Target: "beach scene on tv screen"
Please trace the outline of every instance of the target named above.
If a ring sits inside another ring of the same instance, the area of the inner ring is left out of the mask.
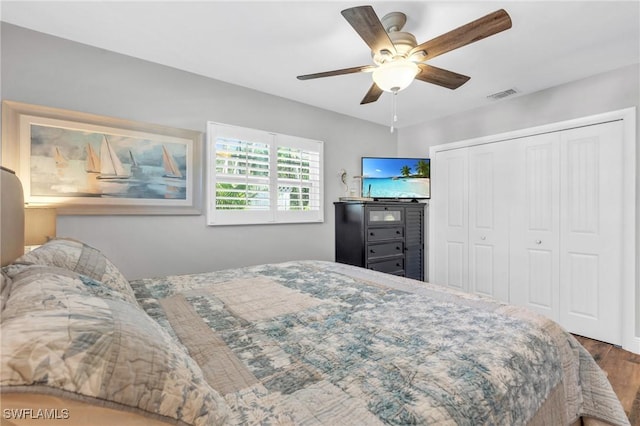
[[[386,158],[362,158],[362,195],[366,197],[379,198],[430,198],[430,164],[428,159]]]

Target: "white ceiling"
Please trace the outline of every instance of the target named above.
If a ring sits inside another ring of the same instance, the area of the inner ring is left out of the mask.
[[[391,11],[402,11],[409,17],[403,30],[413,33],[421,43],[501,8],[510,14],[513,24],[511,29],[434,58],[429,64],[470,76],[471,80],[455,91],[418,81],[397,95],[399,128],[499,101],[487,99],[488,94],[516,88],[519,96],[628,65],[640,62],[640,14],[638,1],[505,1],[499,2],[477,1],[436,2],[400,1],[392,2],[272,1],[243,2],[219,1],[178,2],[50,1],[4,1],[0,3],[2,21],[213,78],[385,125],[391,124],[392,95],[385,93],[376,103],[365,105],[358,104],[371,84],[371,73],[362,73],[303,81],[295,79],[298,75],[371,64],[370,50],[339,12],[343,9],[370,3],[380,17]]]

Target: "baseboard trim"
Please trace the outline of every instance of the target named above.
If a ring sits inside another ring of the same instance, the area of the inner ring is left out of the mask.
[[[629,342],[624,342],[622,346],[622,349],[640,355],[640,337],[634,337],[631,339],[629,339]]]

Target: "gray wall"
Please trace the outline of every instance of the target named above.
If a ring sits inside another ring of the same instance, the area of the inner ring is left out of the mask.
[[[350,175],[359,174],[361,155],[396,155],[396,136],[389,133],[388,128],[281,98],[148,62],[2,23],[1,32],[1,82],[3,99],[92,113],[204,132],[208,120],[325,141],[325,223],[319,224],[207,227],[204,216],[58,216],[58,235],[74,237],[100,249],[130,278],[208,271],[253,264],[299,259],[334,260],[334,222],[333,203],[343,192],[337,172],[344,167]]]
[[[613,71],[530,94],[520,95],[511,99],[505,99],[487,107],[479,108],[407,128],[398,130],[398,156],[421,156],[428,155],[430,146],[480,137],[562,121],[635,106],[639,107],[636,113],[640,114],[640,66],[636,64]]]

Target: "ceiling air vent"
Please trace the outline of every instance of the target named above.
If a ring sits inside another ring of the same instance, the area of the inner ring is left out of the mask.
[[[487,96],[488,99],[498,100],[518,93],[518,89],[513,88],[502,91]]]

